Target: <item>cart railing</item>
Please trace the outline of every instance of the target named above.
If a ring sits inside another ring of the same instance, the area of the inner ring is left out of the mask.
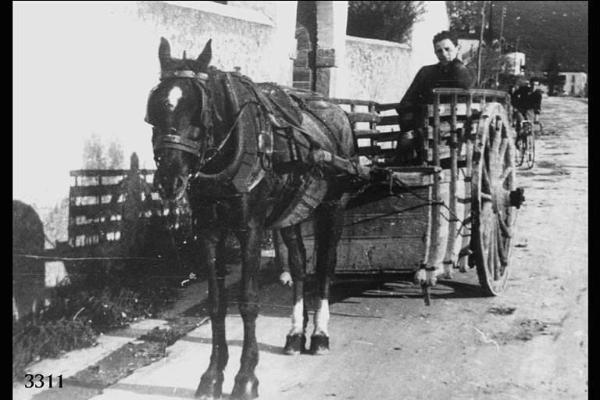
[[[450,162],[450,155],[446,153],[449,147],[439,148],[442,141],[452,144],[451,132],[455,132],[460,136],[468,133],[463,128],[474,118],[478,118],[486,104],[496,102],[509,109],[507,114],[511,119],[510,104],[510,95],[504,91],[485,89],[473,89],[467,90],[452,88],[438,88],[433,90],[433,103],[423,106],[423,120],[411,135],[401,129],[397,112],[399,103],[379,103],[367,100],[333,98],[329,100],[340,105],[347,113],[354,132],[355,142],[362,165],[394,166],[397,161],[398,152],[404,148],[415,152],[414,165],[434,165],[449,168]],[[458,136],[457,140],[464,139]]]

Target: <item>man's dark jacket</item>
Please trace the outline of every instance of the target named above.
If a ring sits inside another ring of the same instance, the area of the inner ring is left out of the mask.
[[[419,70],[412,83],[405,94],[400,103],[400,107],[431,103],[433,100],[432,89],[443,87],[468,89],[472,87],[473,81],[472,75],[465,65],[460,60],[456,59],[444,66],[440,63],[423,67]]]
[[[541,110],[541,104],[542,98],[541,91],[537,90],[533,91],[528,86],[522,86],[514,92],[511,96],[511,103],[519,112],[524,113],[529,110],[533,110],[537,114],[539,114]]]

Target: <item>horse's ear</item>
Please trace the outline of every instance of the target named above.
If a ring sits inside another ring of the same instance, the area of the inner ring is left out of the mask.
[[[198,57],[196,60],[196,64],[197,72],[204,71],[202,72],[207,71],[209,65],[212,57],[212,46],[211,48],[212,39],[209,39],[206,44],[203,51],[202,52]]]
[[[171,61],[171,52],[170,45],[168,41],[168,40],[161,36],[161,40],[159,48],[159,62],[160,60],[161,69],[164,69],[169,61]]]

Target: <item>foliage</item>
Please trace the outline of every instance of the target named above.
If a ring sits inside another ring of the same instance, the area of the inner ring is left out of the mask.
[[[424,5],[422,1],[349,1],[347,31],[347,35],[398,42],[405,42],[408,38],[413,25],[424,12]]]
[[[479,34],[481,23],[481,13],[482,1],[447,1],[447,9],[450,22],[450,29],[454,31],[469,34]]]
[[[506,40],[503,52],[520,51],[526,53],[527,70],[536,75],[545,69],[551,57],[555,52],[562,71],[588,71],[588,54],[587,49],[588,39],[588,1],[557,2],[537,1],[492,1],[491,20],[489,16],[490,7],[486,9],[486,25],[489,30],[486,36],[490,39],[499,39],[503,7],[507,9],[503,23],[503,36]],[[463,34],[480,34],[482,1],[446,1],[451,28]]]
[[[160,310],[164,309],[175,300],[177,293],[175,278],[165,279],[166,272],[146,266],[146,275],[136,274],[137,278],[130,274],[112,270],[107,273],[93,265],[89,267],[94,273],[81,276],[73,275],[70,279],[70,283],[54,288],[49,305],[13,323],[13,377],[21,378],[26,365],[39,358],[57,356],[62,352],[93,345],[98,334],[114,328],[122,327],[140,317],[151,317]]]
[[[101,141],[100,137],[96,134],[92,134],[84,143],[83,156],[83,169],[105,169],[107,165],[105,156],[104,155],[104,146]]]
[[[559,79],[560,65],[556,53],[553,53],[550,59],[546,68],[548,87],[548,94],[551,96],[555,95],[557,90],[557,86],[559,86]]]
[[[111,142],[108,147],[107,152],[107,167],[110,169],[121,169],[125,168],[124,161],[125,157],[124,156],[124,152],[121,145],[116,142]]]
[[[93,134],[84,142],[83,157],[83,169],[120,169],[124,167],[124,152],[121,145],[117,142],[112,142],[106,147],[99,135]]]
[[[26,367],[30,362],[40,358],[57,357],[62,352],[90,346],[96,342],[96,334],[88,323],[78,320],[61,318],[55,321],[41,322],[35,319],[29,319],[13,327],[13,337],[12,341],[13,353],[13,380],[22,379]]]

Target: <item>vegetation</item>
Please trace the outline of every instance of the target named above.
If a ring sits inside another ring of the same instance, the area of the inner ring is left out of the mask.
[[[353,36],[399,42],[401,43],[406,41],[413,25],[424,12],[424,5],[422,1],[349,1],[348,13],[347,34]]]
[[[492,1],[487,3],[485,27],[487,40],[500,39],[502,9],[506,8],[502,35],[505,39],[503,46],[503,52],[518,50],[526,54],[527,69],[534,74],[546,71],[554,53],[561,71],[588,71],[587,39],[588,35],[588,1],[557,2],[537,1]],[[452,29],[465,34],[480,34],[482,1],[446,1]]]
[[[117,273],[113,268],[110,275],[96,265],[89,269],[97,272],[83,276],[73,276],[68,284],[54,288],[49,305],[13,323],[13,378],[21,379],[27,365],[40,358],[56,357],[64,352],[93,345],[98,334],[124,326],[140,317],[151,317],[172,303],[177,297],[177,283],[174,276],[168,277],[163,266],[144,266],[145,274],[133,274]]]
[[[93,134],[84,142],[83,157],[83,169],[120,169],[124,168],[124,152],[121,145],[117,142],[112,142],[106,147],[105,145],[97,134]]]

